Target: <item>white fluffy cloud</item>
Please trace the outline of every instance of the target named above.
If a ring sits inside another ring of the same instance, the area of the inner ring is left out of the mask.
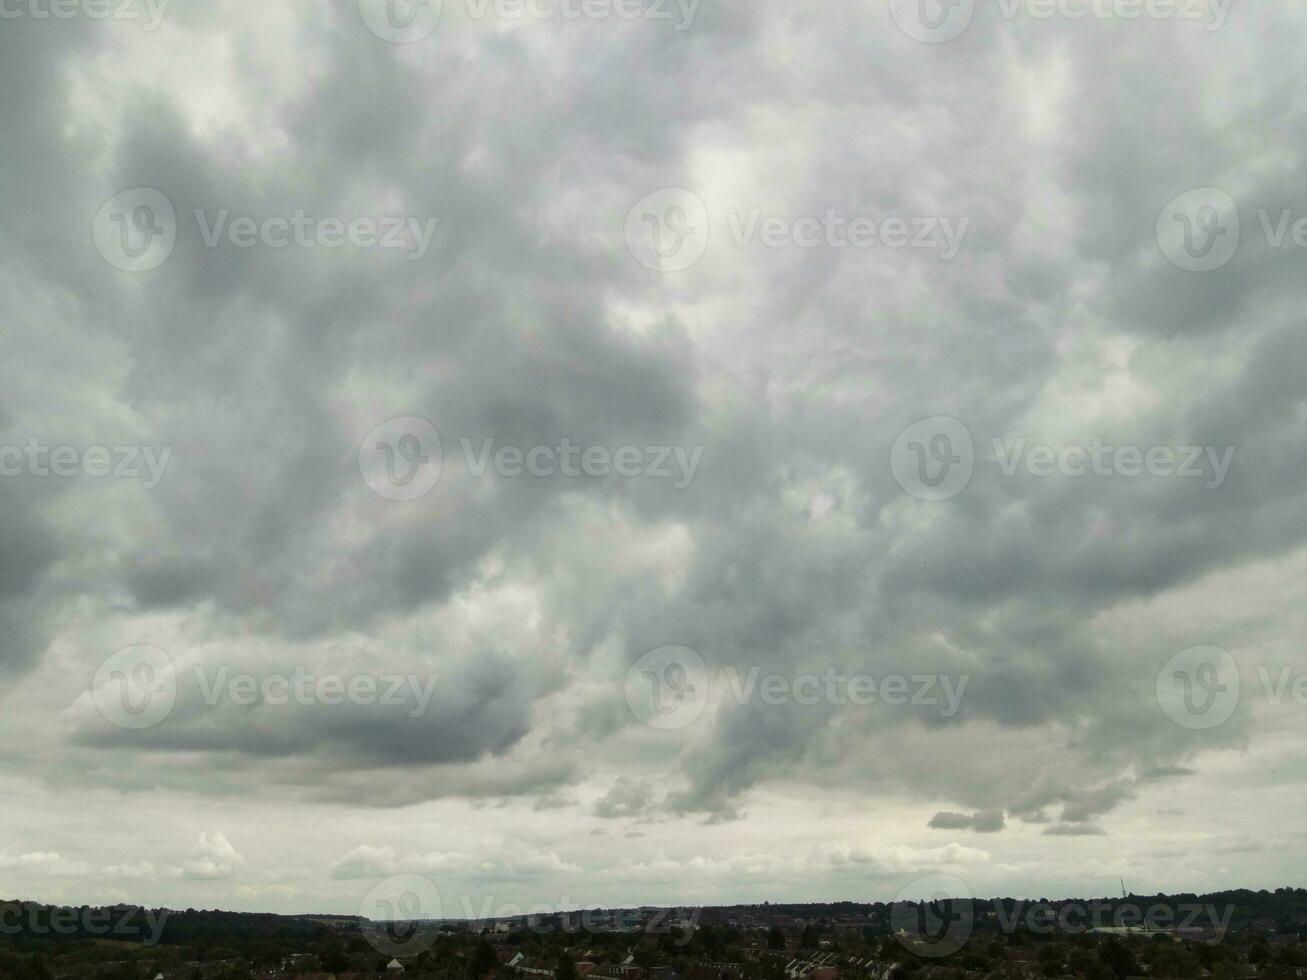
[[[205,880],[222,880],[230,878],[247,864],[246,860],[235,848],[222,831],[201,832],[190,859],[181,866],[181,875],[187,879]]]

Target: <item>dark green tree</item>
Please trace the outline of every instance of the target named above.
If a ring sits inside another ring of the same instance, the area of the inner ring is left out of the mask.
[[[1100,946],[1099,957],[1102,961],[1112,972],[1120,980],[1133,975],[1139,975],[1140,971],[1133,952],[1126,944],[1115,938],[1109,938]]]
[[[485,940],[480,940],[477,945],[472,962],[471,973],[474,978],[481,978],[487,976],[496,966],[498,962],[493,949]]]

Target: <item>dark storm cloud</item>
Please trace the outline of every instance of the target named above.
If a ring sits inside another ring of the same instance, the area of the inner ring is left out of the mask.
[[[262,664],[242,682],[242,666],[211,663],[202,675],[178,671],[179,703],[164,721],[143,732],[117,728],[95,715],[88,716],[76,739],[81,746],[130,748],[150,752],[223,752],[261,758],[313,759],[340,769],[414,766],[474,761],[486,755],[503,756],[529,732],[532,694],[511,664],[489,653],[465,664],[447,666],[443,675],[386,672],[350,676],[321,665],[299,665],[277,674],[271,686]]]
[[[0,669],[25,669],[31,666],[39,655],[45,633],[45,606],[37,594],[38,586],[60,554],[53,529],[49,528],[19,494],[0,485],[0,639]]]
[[[48,218],[60,214],[59,203],[71,179],[72,165],[64,157],[70,147],[61,131],[62,103],[68,94],[61,70],[67,56],[86,49],[93,40],[83,24],[62,32],[28,19],[7,22],[0,34],[0,84],[11,95],[0,104],[0,129],[10,136],[0,142],[0,213],[6,233],[0,236],[0,256],[7,271],[0,279],[0,293],[7,297],[5,361],[8,375],[25,379],[7,384],[0,411],[0,447],[23,447],[32,436],[49,440],[48,424],[39,405],[26,403],[23,393],[29,385],[41,383],[32,373],[41,362],[21,348],[24,336],[15,324],[24,305],[17,287],[25,276],[59,275],[67,266],[62,248],[69,229]],[[0,476],[0,670],[28,669],[35,663],[47,641],[48,603],[37,587],[70,545],[48,521],[39,508],[42,487],[26,476]]]

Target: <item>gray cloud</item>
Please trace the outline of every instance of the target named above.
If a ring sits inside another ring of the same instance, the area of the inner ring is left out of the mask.
[[[1053,836],[1101,836],[1107,833],[1102,828],[1091,824],[1056,824],[1045,829],[1043,834]]]
[[[931,828],[947,830],[969,829],[979,833],[995,833],[1005,828],[1005,816],[1002,810],[994,810],[967,814],[948,811],[937,812],[928,823]]]
[[[594,813],[600,817],[611,818],[642,817],[654,802],[655,794],[653,787],[646,782],[634,780],[627,777],[617,777],[613,786],[594,806]]]
[[[197,887],[324,887],[416,866],[450,847],[408,837],[465,820],[530,822],[546,873],[592,872],[598,887],[655,889],[700,858],[739,897],[758,881],[841,883],[849,865],[874,864],[877,882],[944,867],[1032,892],[1082,872],[1047,841],[1055,872],[1004,851],[1028,822],[1052,838],[1096,835],[1165,809],[1207,813],[1206,800],[1158,798],[1234,784],[1225,759],[1248,757],[1239,791],[1272,795],[1305,775],[1279,753],[1302,722],[1255,697],[1255,670],[1271,652],[1301,667],[1298,580],[1307,522],[1300,253],[1259,242],[1255,213],[1302,201],[1298,144],[1307,127],[1293,72],[1307,17],[1296,9],[1235,13],[1221,30],[1143,19],[1125,24],[1003,18],[987,7],[956,42],[928,46],[904,37],[881,2],[813,12],[777,3],[706,2],[688,31],[642,22],[483,23],[453,8],[432,39],[394,46],[371,35],[349,2],[250,15],[233,2],[174,0],[158,34],[127,24],[15,18],[0,33],[0,175],[0,304],[6,313],[0,444],[169,446],[173,455],[158,487],[117,479],[0,476],[0,656],[15,805],[31,826],[77,792],[103,793],[106,821],[162,795],[178,822],[157,850],[127,842],[117,866],[173,868]],[[919,250],[737,247],[726,210],[788,215],[967,216],[970,232],[953,262]],[[422,261],[382,250],[205,246],[194,211],[257,217],[401,214],[438,223]],[[1003,475],[993,441],[1024,437],[1035,443],[1234,447],[1227,480]],[[695,480],[471,474],[461,445],[556,446],[564,437],[579,446],[703,448]],[[436,676],[429,711],[379,705],[204,702],[192,672],[288,673]],[[1199,275],[1171,267],[1154,241],[1158,214],[1181,191],[1211,184],[1238,197],[1245,239],[1228,267]],[[728,679],[760,674],[943,675],[962,692],[956,714],[922,703],[739,700]],[[657,275],[628,255],[622,225],[637,200],[674,185],[694,189],[713,219],[704,259],[676,275]],[[119,728],[95,711],[91,678],[115,650],[143,642],[166,649],[178,667],[178,700],[165,721],[144,731]],[[163,191],[179,216],[176,249],[160,269],[132,275],[101,260],[89,230],[102,203],[132,186]],[[420,501],[384,500],[359,476],[359,444],[379,424],[404,415],[431,419],[444,449],[440,483]],[[1158,706],[1157,674],[1177,651],[1208,642],[1231,648],[1244,672],[1244,695],[1222,726],[1179,725]],[[966,491],[933,504],[903,494],[888,459],[907,425],[943,413],[965,421],[977,449]],[[649,651],[676,643],[699,651],[714,695],[694,722],[666,731],[642,725],[627,701],[627,672]],[[322,808],[338,867],[305,854],[276,881],[253,881],[260,828],[285,807]],[[641,821],[641,852],[568,853],[569,833],[593,843],[610,819]],[[456,873],[529,864],[498,837],[470,847]],[[816,807],[863,820],[836,862]],[[19,849],[92,868],[104,862],[35,836]],[[236,803],[221,824],[248,858],[234,859],[202,817]],[[939,829],[978,832],[985,848],[939,849]],[[777,867],[757,854],[780,845],[808,857]],[[1230,834],[1263,834],[1256,813]],[[1179,856],[1156,875],[1189,875]]]

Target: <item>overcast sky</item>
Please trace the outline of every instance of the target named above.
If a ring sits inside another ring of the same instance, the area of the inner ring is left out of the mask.
[[[391,875],[428,875],[451,916],[522,906],[892,898],[923,875],[951,874],[978,895],[1063,896],[1254,887],[1301,884],[1306,868],[1307,375],[1305,9],[1243,0],[940,4],[937,0],[534,0],[361,1],[122,0],[0,1],[0,898],[349,913]]]

